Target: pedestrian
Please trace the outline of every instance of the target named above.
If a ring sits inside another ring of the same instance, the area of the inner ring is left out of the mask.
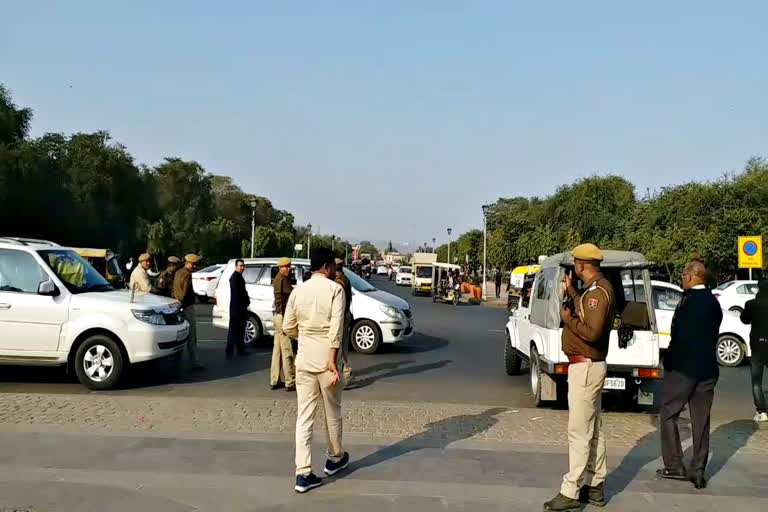
[[[496,298],[499,299],[501,295],[502,279],[503,274],[502,273],[499,269],[496,269],[495,278],[495,282]]]
[[[139,263],[132,272],[130,277],[129,288],[131,292],[150,293],[152,289],[151,281],[147,271],[150,267],[150,255],[147,253],[142,253],[138,259]]]
[[[187,347],[192,363],[192,368],[195,372],[205,369],[199,358],[197,343],[197,324],[196,315],[194,307],[195,303],[195,296],[192,284],[192,273],[196,268],[200,260],[199,256],[192,254],[187,254],[184,258],[184,267],[178,270],[174,275],[173,292],[173,297],[181,303],[182,307],[182,314],[184,318],[189,324],[189,333],[187,341]]]
[[[160,295],[168,297],[172,297],[173,293],[173,287],[174,277],[180,266],[180,259],[174,255],[167,258],[167,266],[165,270],[158,275],[156,283],[155,292]]]
[[[270,382],[272,391],[278,389],[281,369],[284,379],[286,391],[292,392],[296,390],[294,352],[290,337],[285,334],[283,326],[286,307],[293,288],[290,277],[292,260],[284,256],[277,261],[278,273],[273,282],[274,296],[274,343],[271,364]]]
[[[344,264],[343,260],[337,258],[335,261],[336,265],[335,280],[344,290],[345,294],[345,305],[342,344],[343,376],[344,379],[343,384],[345,388],[349,387],[352,382],[352,369],[349,360],[349,353],[350,333],[352,317],[351,313],[352,293],[351,283],[344,274]]]
[[[663,386],[663,397],[660,418],[661,439],[664,468],[657,470],[657,476],[667,479],[680,480],[691,480],[697,489],[705,488],[707,484],[705,473],[709,450],[710,426],[710,414],[719,373],[716,350],[723,313],[717,300],[705,284],[707,269],[702,262],[694,262],[687,265],[682,275],[684,292],[673,316],[670,343],[664,359],[665,375]],[[687,404],[689,408],[693,441],[693,453],[689,472],[683,465],[683,456],[677,420]]]
[[[242,357],[250,355],[246,350],[244,342],[246,325],[250,301],[243,275],[245,268],[244,260],[238,258],[235,263],[235,270],[229,280],[230,292],[229,319],[229,325],[225,355],[227,359],[233,359],[235,356]]]
[[[339,373],[345,305],[345,294],[343,288],[334,281],[336,269],[334,252],[321,247],[312,254],[310,267],[313,274],[310,280],[297,287],[288,300],[283,328],[288,335],[299,338],[299,348],[297,360],[297,395],[298,407],[296,429],[296,481],[295,492],[303,493],[322,484],[322,480],[312,473],[311,444],[315,418],[318,402],[322,399],[324,406],[328,458],[323,471],[328,475],[334,475],[349,465],[349,454],[344,451],[342,444],[342,422],[341,399],[343,386]]]
[[[613,288],[601,271],[602,251],[593,244],[582,244],[573,249],[575,275],[584,283],[579,293],[575,288],[572,277],[566,273],[563,280],[566,294],[573,299],[573,310],[565,306],[561,310],[560,316],[563,322],[562,349],[569,359],[568,376],[568,409],[569,472],[564,476],[560,492],[556,497],[544,504],[544,509],[550,511],[580,511],[584,501],[599,507],[605,504],[604,484],[607,472],[606,459],[606,447],[601,415],[601,400],[607,369],[606,361],[616,308]]]
[[[762,387],[764,370],[768,363],[768,280],[764,279],[758,282],[758,292],[755,299],[746,302],[744,310],[741,316],[741,321],[746,324],[751,324],[750,342],[751,352],[751,380],[756,413],[753,421],[760,422],[768,422],[768,404]]]

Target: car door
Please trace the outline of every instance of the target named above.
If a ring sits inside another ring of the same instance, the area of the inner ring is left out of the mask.
[[[659,346],[661,350],[666,350],[671,340],[671,329],[672,321],[676,307],[682,298],[682,293],[675,289],[653,286],[653,302],[657,323],[659,338]]]
[[[249,310],[258,314],[260,308],[265,306],[259,302],[264,302],[263,289],[261,291],[260,280],[266,266],[262,264],[246,264],[246,267],[243,273],[243,277],[246,284],[246,288],[250,301]]]
[[[530,341],[531,331],[530,324],[531,298],[534,282],[534,278],[529,279],[525,279],[522,287],[519,305],[512,317],[513,321],[513,332],[515,347],[528,358],[530,355]]]
[[[39,284],[51,278],[34,256],[28,252],[11,249],[0,249],[0,334],[0,348],[5,356],[18,352],[20,357],[25,352],[55,352],[58,348],[61,330],[68,317],[68,306],[69,294],[65,292],[55,297],[38,295]]]
[[[745,306],[746,302],[756,297],[757,289],[757,284],[741,284],[736,289],[736,303],[733,305],[743,310]]]

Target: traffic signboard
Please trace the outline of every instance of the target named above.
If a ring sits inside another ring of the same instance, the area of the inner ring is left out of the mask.
[[[762,236],[740,236],[738,239],[738,264],[739,268],[746,268],[750,269],[757,268],[763,269]]]

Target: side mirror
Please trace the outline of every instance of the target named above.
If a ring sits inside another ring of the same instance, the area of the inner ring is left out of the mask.
[[[45,296],[50,296],[54,297],[59,295],[59,291],[53,281],[48,280],[40,283],[38,289],[38,294]]]

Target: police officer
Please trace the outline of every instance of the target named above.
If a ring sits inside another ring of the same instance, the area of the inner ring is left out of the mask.
[[[181,260],[175,256],[170,256],[167,260],[167,266],[165,270],[158,275],[155,291],[157,294],[169,297],[173,296],[173,289],[174,277],[179,268]]]
[[[344,274],[343,270],[345,262],[337,257],[335,261],[336,265],[335,282],[339,284],[344,289],[345,295],[345,309],[343,329],[342,351],[343,371],[343,384],[345,388],[350,386],[352,381],[352,370],[348,357],[350,337],[350,329],[352,317],[351,313],[352,291],[351,283]]]
[[[572,278],[566,273],[563,282],[566,289],[565,293],[573,300],[574,309],[564,306],[560,315],[563,322],[562,348],[570,363],[568,370],[568,397],[569,415],[568,430],[570,471],[564,476],[560,492],[555,498],[544,504],[544,509],[550,511],[581,511],[583,501],[598,506],[605,505],[604,484],[607,472],[605,440],[602,427],[601,410],[601,397],[607,370],[606,358],[608,353],[609,339],[616,311],[614,291],[610,283],[601,272],[600,264],[603,260],[602,250],[592,244],[582,244],[573,249],[574,271],[583,284],[580,293],[574,288]]]
[[[278,273],[273,283],[274,293],[274,343],[271,367],[270,382],[272,391],[278,388],[281,368],[285,381],[286,391],[292,392],[296,390],[295,383],[295,368],[293,347],[291,340],[283,331],[283,319],[286,307],[293,288],[290,277],[292,260],[284,256],[277,261]]]
[[[194,254],[187,254],[184,258],[184,267],[177,271],[174,276],[173,289],[173,297],[181,303],[183,316],[189,324],[189,333],[187,345],[194,371],[199,371],[205,368],[200,361],[198,353],[197,340],[197,324],[194,306],[195,302],[195,296],[192,284],[192,273],[196,268],[200,260],[198,256]]]
[[[150,293],[152,289],[150,278],[147,271],[150,267],[150,256],[148,253],[144,253],[139,256],[139,263],[133,271],[132,271],[129,283],[129,287],[132,292]]]

